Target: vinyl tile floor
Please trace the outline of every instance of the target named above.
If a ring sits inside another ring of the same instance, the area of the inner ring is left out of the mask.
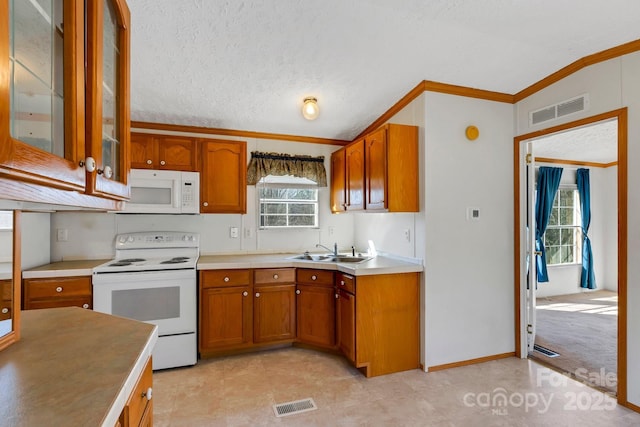
[[[414,426],[640,426],[640,414],[617,405],[613,398],[533,361],[511,358],[428,373],[416,369],[367,379],[341,357],[300,348],[286,348],[265,352],[201,360],[195,366],[154,372],[154,423],[155,427],[227,426]],[[273,405],[312,397],[317,406],[316,410],[277,418],[274,412]]]

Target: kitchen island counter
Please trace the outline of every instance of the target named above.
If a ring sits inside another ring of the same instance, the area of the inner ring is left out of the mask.
[[[74,307],[25,311],[21,313],[21,340],[0,352],[0,387],[3,391],[3,397],[0,403],[0,420],[12,426],[114,426],[151,354],[157,338],[157,326]]]

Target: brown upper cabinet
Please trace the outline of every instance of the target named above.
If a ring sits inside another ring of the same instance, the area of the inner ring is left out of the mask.
[[[159,135],[139,133],[131,133],[131,168],[142,169],[179,170],[180,171],[198,171],[198,141],[196,138],[177,136]]]
[[[331,193],[331,206],[332,212],[359,210],[398,212],[415,212],[419,211],[418,182],[418,128],[414,126],[388,124],[333,153],[332,158]],[[341,152],[345,152],[344,173],[340,167]],[[342,196],[345,201],[342,209],[340,203]]]
[[[129,197],[127,182],[129,163],[129,10],[124,0],[98,0],[87,2],[80,0],[58,0],[44,4],[30,1],[0,0],[0,17],[6,21],[0,28],[0,74],[3,80],[0,85],[0,139],[0,175],[11,180],[23,181],[59,190],[66,190],[119,200]],[[90,155],[95,161],[95,169],[88,159]]]
[[[201,187],[200,208],[200,213],[246,213],[246,171],[247,167],[246,156],[246,142],[238,141],[203,139],[201,143],[201,158],[202,164],[200,178]]]

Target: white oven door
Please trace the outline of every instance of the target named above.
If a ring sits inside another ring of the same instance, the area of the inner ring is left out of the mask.
[[[148,272],[93,274],[93,309],[96,311],[154,324],[158,326],[158,336],[191,333],[195,333],[197,324],[196,269],[189,270],[171,270]]]

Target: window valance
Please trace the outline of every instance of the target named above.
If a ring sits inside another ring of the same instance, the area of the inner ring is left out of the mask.
[[[324,156],[315,157],[303,155],[293,155],[273,153],[252,152],[250,161],[247,172],[247,181],[248,185],[255,185],[260,179],[269,175],[276,176],[281,176],[288,175],[302,178],[306,178],[316,182],[318,186],[327,187],[326,172],[324,165]]]

